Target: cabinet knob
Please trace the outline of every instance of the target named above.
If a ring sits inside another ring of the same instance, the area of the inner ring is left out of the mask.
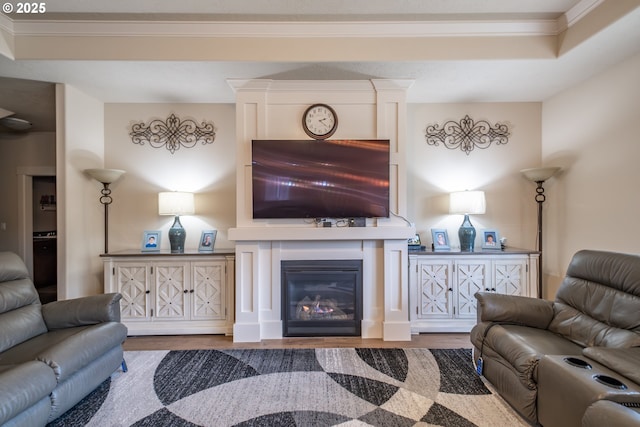
[[[487,292],[491,290],[489,288],[485,288],[485,292],[486,290]]]
[[[150,290],[146,290],[145,292],[146,294],[150,294]]]
[[[494,288],[490,289],[494,292],[497,290]]]
[[[451,292],[454,290],[451,288],[450,288],[447,290]]]
[[[185,289],[183,292],[185,294],[187,294],[189,291]]]
[[[188,292],[193,293],[194,293],[194,290],[192,289]]]

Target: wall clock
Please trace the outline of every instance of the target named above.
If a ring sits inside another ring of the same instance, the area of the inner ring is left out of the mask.
[[[314,104],[306,109],[302,117],[302,125],[306,134],[312,138],[320,140],[328,138],[335,133],[338,125],[338,118],[333,108],[325,104]]]

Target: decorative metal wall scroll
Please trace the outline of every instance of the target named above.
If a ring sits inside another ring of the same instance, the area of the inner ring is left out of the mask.
[[[458,122],[450,121],[445,122],[441,127],[437,124],[427,126],[425,135],[427,144],[437,146],[442,142],[447,149],[457,149],[458,147],[468,155],[475,148],[486,149],[493,143],[500,145],[508,143],[510,134],[507,124],[496,123],[493,127],[489,122],[483,120],[476,122],[467,115]]]
[[[147,141],[154,148],[161,148],[163,146],[173,154],[182,147],[187,148],[192,148],[200,141],[203,145],[213,143],[216,134],[213,123],[208,123],[202,122],[201,127],[194,121],[189,119],[182,121],[172,113],[165,121],[159,120],[153,120],[146,126],[144,122],[132,124],[130,135],[134,144],[144,145]]]

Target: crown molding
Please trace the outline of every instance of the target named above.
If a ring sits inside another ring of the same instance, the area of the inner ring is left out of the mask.
[[[558,31],[558,20],[508,21],[431,21],[409,22],[404,21],[386,22],[206,22],[190,23],[178,21],[85,21],[25,20],[12,22],[13,26],[12,31],[16,37],[25,36],[68,36],[89,37],[93,36],[204,37],[242,37],[313,38],[344,37],[388,38],[393,37],[446,37],[511,36],[541,36],[556,35]]]

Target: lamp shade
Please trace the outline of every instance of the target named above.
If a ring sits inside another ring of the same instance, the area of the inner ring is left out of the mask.
[[[124,170],[114,169],[86,169],[85,172],[94,179],[104,184],[110,184],[114,182],[120,178],[125,172]]]
[[[454,192],[450,194],[450,205],[449,214],[485,214],[486,208],[485,195],[483,191],[462,191],[458,192]]]
[[[187,192],[159,192],[158,197],[159,215],[191,215],[195,213],[194,198],[194,194]]]
[[[543,182],[550,178],[558,172],[562,168],[558,167],[543,167],[541,168],[536,168],[524,169],[520,171],[528,180],[536,182]]]

